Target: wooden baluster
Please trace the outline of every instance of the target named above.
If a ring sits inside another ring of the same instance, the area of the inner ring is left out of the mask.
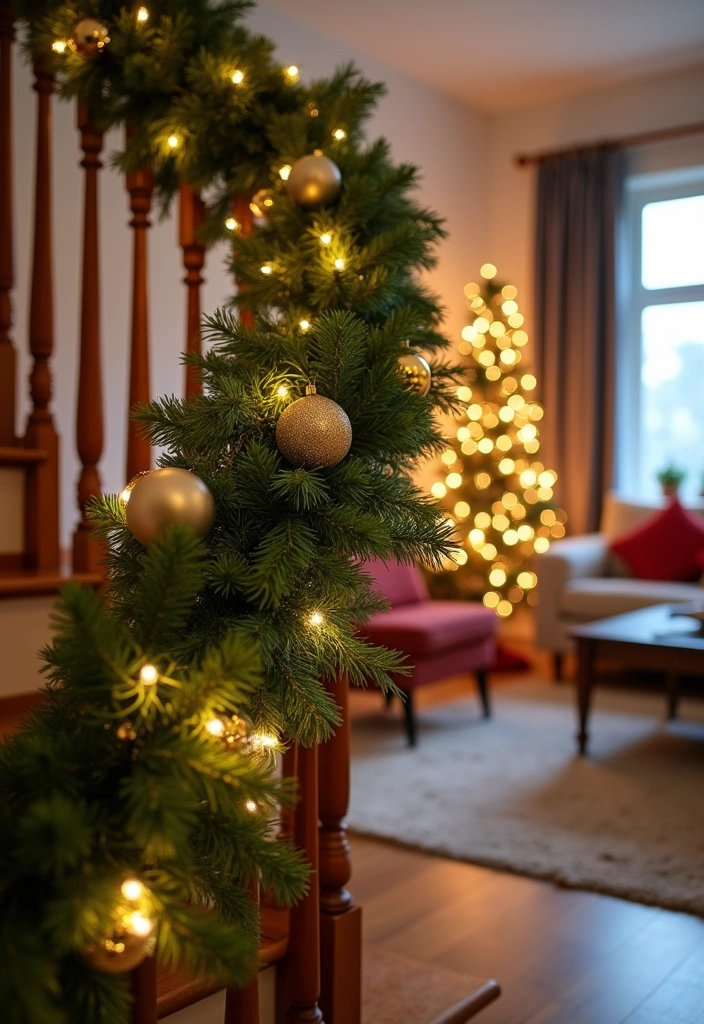
[[[259,979],[256,975],[247,985],[239,989],[228,989],[226,995],[226,1004],[224,1020],[224,1024],[259,1024],[260,1019],[259,998]],[[249,887],[253,901],[259,906],[259,886],[257,880],[253,880]]]
[[[240,196],[236,196],[233,202],[233,215],[238,224],[237,233],[244,237],[248,237],[255,231],[254,220],[254,216],[250,208],[249,201],[246,197]],[[242,324],[249,327],[254,326],[255,320],[254,314],[248,310],[239,310],[239,318]],[[244,286],[237,283],[238,291],[243,290]]]
[[[16,355],[11,336],[11,330],[13,321],[12,292],[14,281],[12,134],[12,46],[15,36],[12,4],[6,0],[0,0],[0,446],[10,446],[16,444],[15,427],[16,395]]]
[[[286,1024],[321,1024],[323,1016],[318,1004],[320,996],[320,935],[319,912],[318,862],[318,747],[298,748],[298,785],[299,798],[295,813],[294,842],[304,853],[312,868],[309,892],[291,911],[290,920],[289,949],[287,959],[287,995],[288,1007],[285,1017]]]
[[[49,405],[52,397],[52,380],[50,364],[54,341],[51,176],[51,98],[54,87],[54,76],[35,63],[35,90],[38,96],[37,137],[33,254],[29,326],[29,345],[33,363],[29,381],[32,410],[28,418],[24,443],[26,447],[40,449],[47,454],[46,461],[37,464],[27,475],[25,519],[25,550],[27,567],[40,570],[58,570],[60,561],[59,546],[59,442]]]
[[[321,993],[320,1004],[327,1024],[361,1024],[361,910],[346,887],[352,872],[351,854],[345,818],[348,810],[350,786],[350,730],[348,677],[343,676],[327,683],[328,690],[340,709],[342,721],[331,738],[319,747],[319,813],[320,823],[319,846],[321,973]]]
[[[126,185],[130,198],[131,226],[134,230],[133,243],[133,273],[131,334],[126,481],[130,480],[136,473],[151,469],[151,447],[147,438],[143,436],[141,426],[133,421],[131,413],[136,404],[148,402],[150,397],[149,368],[148,281],[148,255],[147,244],[152,195],[154,187],[154,176],[151,170],[144,169],[127,173]]]
[[[78,486],[78,502],[81,518],[73,538],[73,567],[75,572],[98,572],[101,555],[100,548],[91,538],[91,525],[86,515],[86,507],[91,498],[100,493],[101,485],[98,465],[103,449],[103,416],[100,338],[100,290],[98,230],[98,172],[102,165],[99,158],[104,138],[95,128],[86,107],[79,103],[78,119],[83,155],[81,165],[85,170],[84,220],[83,231],[80,360],[77,408],[77,447],[82,466]]]
[[[179,243],[183,251],[183,264],[187,275],[183,278],[187,288],[186,338],[186,352],[201,353],[201,311],[200,290],[204,280],[201,272],[205,263],[205,245],[198,239],[198,230],[203,221],[205,208],[200,196],[184,181],[180,187]],[[186,365],[185,372],[185,395],[187,399],[202,392],[201,372],[196,366]]]
[[[152,957],[147,957],[136,969],[132,971],[130,976],[133,1000],[130,1024],[157,1024],[157,967],[156,960]]]

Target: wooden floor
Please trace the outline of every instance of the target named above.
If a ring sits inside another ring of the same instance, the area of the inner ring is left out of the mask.
[[[436,857],[384,843],[352,837],[354,872],[350,888],[363,908],[365,940],[401,955],[481,977],[494,977],[502,986],[502,997],[477,1018],[487,1024],[704,1024],[704,921],[696,917],[644,906],[597,894],[558,888],[548,883]],[[469,692],[467,680],[455,680],[419,691],[419,708]],[[352,719],[370,712],[379,694],[353,694]],[[547,678],[547,664],[539,660],[536,674]],[[494,677],[494,685],[501,685],[501,677]]]

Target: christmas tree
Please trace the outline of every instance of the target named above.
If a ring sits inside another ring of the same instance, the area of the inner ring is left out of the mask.
[[[135,912],[155,926],[158,955],[237,982],[251,970],[256,933],[243,885],[255,868],[284,900],[301,894],[304,870],[290,849],[270,846],[266,809],[285,794],[247,750],[232,749],[245,714],[251,718],[255,751],[327,738],[339,714],[324,682],[334,674],[386,688],[401,665],[397,654],[363,643],[357,630],[382,604],[361,564],[371,556],[439,566],[452,550],[452,525],[408,477],[417,460],[443,449],[433,413],[455,408],[455,370],[437,358],[444,347],[437,300],[418,280],[418,271],[433,267],[442,224],[415,201],[416,168],[392,163],[387,141],[365,142],[364,125],[384,89],[347,65],[330,79],[302,86],[295,66],[277,64],[270,41],[248,34],[240,20],[249,3],[163,0],[157,9],[93,0],[85,12],[62,0],[19,0],[29,54],[55,75],[60,96],[80,98],[101,131],[129,124],[125,149],[113,159],[120,169],[152,168],[162,210],[167,211],[181,181],[187,181],[207,202],[203,241],[230,240],[237,293],[231,305],[248,319],[245,327],[230,308],[207,319],[208,354],[191,357],[203,380],[203,394],[190,399],[160,398],[138,412],[151,441],[165,448],[159,468],[94,504],[95,529],[107,548],[107,607],[69,590],[57,641],[50,655],[52,686],[50,704],[5,751],[2,766],[9,843],[0,867],[0,889],[11,924],[2,934],[10,995],[27,990],[11,1024],[125,1022],[127,999],[125,980],[108,974],[104,954],[124,954],[126,917]],[[182,911],[186,895],[217,904],[215,915]],[[145,906],[125,910],[130,891]]]
[[[128,629],[91,589],[67,585],[56,612],[56,638],[45,654],[49,683],[43,704],[0,750],[0,959],[0,998],[6,1024],[125,1024],[131,1002],[128,972],[153,951],[164,965],[185,967],[226,984],[243,984],[258,968],[258,923],[247,885],[256,878],[284,904],[304,893],[308,872],[298,853],[275,836],[277,806],[292,799],[291,787],[276,779],[266,746],[250,726],[246,712],[261,675],[257,646],[232,633],[191,661],[172,657],[175,641],[188,618],[207,571],[206,548],[185,527],[175,527],[141,559],[141,585],[132,592],[132,622]]]
[[[524,599],[532,605],[537,578],[530,565],[534,553],[547,551],[551,538],[564,537],[566,516],[554,503],[554,487],[558,475],[536,458],[540,448],[538,424],[543,415],[542,405],[535,399],[536,377],[522,365],[524,348],[528,339],[514,286],[496,283],[496,267],[489,263],[481,267],[482,285],[471,283],[464,288],[472,321],[463,329],[459,352],[470,359],[464,382],[456,391],[464,410],[450,443],[441,456],[443,476],[432,485],[432,495],[444,501],[461,540],[461,549],[445,562],[443,571],[430,576],[431,586],[436,595],[478,599],[506,618]]]

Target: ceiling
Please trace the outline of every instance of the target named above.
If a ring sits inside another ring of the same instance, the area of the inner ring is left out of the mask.
[[[482,110],[494,112],[605,85],[620,80],[650,76],[704,61],[704,0],[432,0],[268,0],[271,5],[310,26],[382,60],[386,64]]]

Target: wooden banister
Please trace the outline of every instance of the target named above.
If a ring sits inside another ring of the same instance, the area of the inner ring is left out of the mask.
[[[205,245],[199,240],[198,231],[203,221],[205,207],[199,195],[184,181],[180,186],[179,207],[179,243],[183,251],[183,264],[186,274],[183,280],[187,290],[186,331],[186,352],[201,353],[201,287],[204,281],[202,273],[205,262]],[[202,392],[201,374],[197,367],[186,365],[185,370],[185,397],[189,398]]]
[[[259,1024],[260,1020],[259,991],[258,975],[242,988],[227,990],[224,1024]],[[250,892],[253,901],[259,906],[259,890],[258,879],[253,879],[250,885]]]
[[[147,957],[136,969],[132,971],[130,976],[133,1000],[130,1024],[157,1024],[158,1017],[157,998],[157,963],[153,957]]]
[[[98,466],[103,451],[103,413],[100,338],[100,291],[98,225],[98,172],[102,165],[99,159],[103,143],[102,134],[96,130],[86,107],[79,103],[78,120],[83,156],[81,164],[85,171],[81,311],[80,360],[77,408],[77,448],[82,467],[78,484],[78,504],[81,517],[73,538],[73,566],[75,572],[95,572],[99,571],[100,549],[91,538],[91,526],[86,515],[86,507],[91,498],[100,493],[101,484]]]
[[[132,217],[129,223],[133,230],[133,261],[132,306],[126,473],[126,482],[138,473],[151,469],[151,447],[147,438],[143,436],[140,425],[132,421],[131,412],[136,404],[148,402],[150,397],[148,299],[148,231],[151,223],[149,217],[154,186],[154,174],[149,168],[129,172],[126,176],[126,186],[130,199],[130,209]]]
[[[361,1024],[361,986],[362,952],[361,909],[355,905],[352,895],[346,887],[352,873],[351,851],[347,836],[346,816],[348,811],[350,787],[350,743],[349,684],[346,674],[327,682],[328,691],[340,710],[341,720],[332,737],[319,747],[319,868],[320,890],[321,993],[320,1004],[327,1024]]]
[[[12,292],[14,281],[12,114],[13,109],[12,86],[12,46],[15,36],[12,4],[6,0],[0,0],[0,445],[16,445],[15,424],[16,398],[16,354],[11,335],[13,319]]]
[[[312,870],[308,894],[291,910],[290,921],[289,948],[286,967],[287,987],[287,1010],[285,1016],[286,1024],[321,1024],[323,1016],[318,1004],[320,996],[320,952],[318,862],[318,747],[299,747],[297,753],[299,798],[295,813],[294,843],[303,850]]]
[[[29,380],[32,408],[28,418],[24,442],[25,447],[44,451],[47,457],[27,474],[25,518],[25,563],[27,568],[42,570],[59,569],[59,443],[50,408],[52,381],[50,362],[54,345],[53,276],[51,175],[51,98],[54,88],[53,75],[36,63],[34,88],[38,95],[33,257],[29,325],[29,347],[33,362]]]

